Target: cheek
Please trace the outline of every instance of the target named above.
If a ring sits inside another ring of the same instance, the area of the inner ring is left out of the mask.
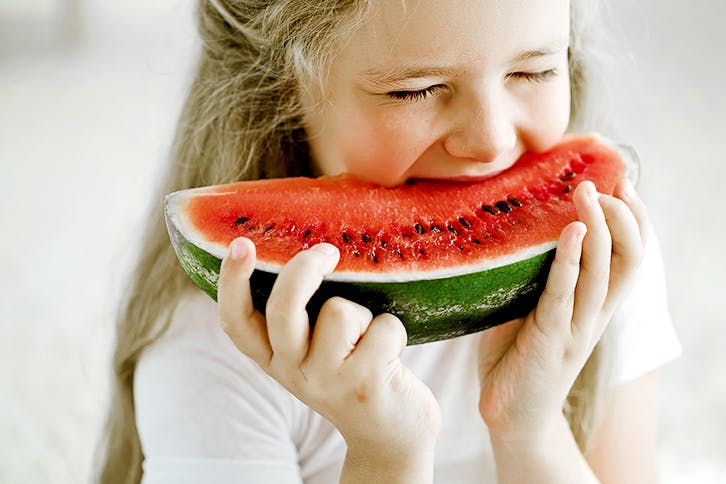
[[[553,83],[543,92],[538,93],[535,99],[530,100],[530,125],[531,141],[535,150],[540,151],[547,149],[560,140],[568,128],[570,116],[570,94],[569,81],[565,80]]]
[[[347,171],[362,179],[384,185],[400,183],[401,178],[429,146],[431,141],[427,135],[431,130],[426,118],[409,116],[399,112],[394,116],[383,114],[363,116],[353,123],[340,128],[346,135],[340,138],[342,157]]]

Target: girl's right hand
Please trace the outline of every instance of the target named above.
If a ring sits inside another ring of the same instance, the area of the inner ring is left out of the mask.
[[[255,265],[255,245],[247,238],[238,238],[233,241],[221,267],[218,289],[218,302],[220,323],[237,348],[300,400],[330,421],[346,440],[349,455],[354,451],[361,460],[376,462],[431,454],[440,425],[440,409],[430,390],[403,365],[399,357],[406,344],[406,332],[400,320],[388,313],[374,317],[368,309],[345,299],[333,297],[324,304],[311,334],[306,305],[325,275],[333,271],[339,260],[338,249],[329,244],[319,244],[294,256],[279,274],[268,299],[265,315],[253,308],[249,280]]]

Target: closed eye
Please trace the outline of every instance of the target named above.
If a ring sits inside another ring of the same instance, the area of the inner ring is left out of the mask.
[[[539,72],[514,72],[507,75],[507,79],[518,79],[525,80],[531,82],[544,82],[554,78],[559,75],[559,71],[555,68]]]
[[[411,102],[421,101],[442,89],[446,89],[446,86],[442,84],[436,84],[420,90],[405,90],[391,91],[385,94],[388,97],[398,101]]]

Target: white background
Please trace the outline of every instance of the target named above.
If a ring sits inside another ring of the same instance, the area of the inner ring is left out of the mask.
[[[88,480],[93,451],[106,403],[107,377],[117,297],[137,248],[139,229],[150,202],[150,193],[164,162],[197,47],[190,0],[142,0],[77,2],[81,17],[63,16],[60,1],[0,0],[0,260],[0,483],[80,483]],[[722,48],[726,43],[726,31],[720,27],[726,12],[726,1],[618,0],[611,5],[630,50],[614,55],[629,59],[617,73],[613,106],[619,129],[638,150],[643,163],[640,190],[649,205],[664,252],[672,317],[684,347],[684,357],[664,369],[659,443],[662,483],[713,483],[726,476],[726,317],[726,234],[722,182],[726,166],[721,150],[726,134],[726,65]]]

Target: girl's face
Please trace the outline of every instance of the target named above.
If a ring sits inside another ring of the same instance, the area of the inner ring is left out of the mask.
[[[325,90],[327,100],[305,120],[312,153],[319,175],[349,172],[362,179],[388,186],[398,185],[410,178],[476,179],[491,176],[511,166],[524,151],[543,151],[560,138],[568,127],[570,99],[567,51],[569,36],[569,0],[383,0],[373,18],[351,37],[334,60]]]

